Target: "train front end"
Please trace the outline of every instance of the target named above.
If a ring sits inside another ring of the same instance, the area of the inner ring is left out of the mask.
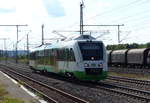
[[[106,55],[106,51],[105,47],[103,43],[99,41],[79,41],[78,44],[77,48],[78,48],[76,53],[78,53],[76,57],[78,67],[77,65],[78,72],[77,70],[74,74],[77,78],[81,80],[92,81],[97,81],[106,79],[108,70],[107,59]]]

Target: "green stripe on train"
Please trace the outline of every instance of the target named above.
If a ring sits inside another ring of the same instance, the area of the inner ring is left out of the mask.
[[[97,75],[88,75],[84,72],[80,71],[71,71],[65,70],[61,70],[60,73],[63,74],[66,72],[68,72],[73,73],[75,77],[81,80],[94,80],[98,81],[99,80],[103,80],[107,78],[108,72],[107,71],[103,71],[101,74]]]
[[[53,72],[54,71],[54,67],[43,65],[37,65],[33,67],[35,70],[45,70],[49,72]]]
[[[75,71],[77,72],[73,72],[76,77],[81,80],[101,80],[106,79],[107,75],[107,74],[108,73],[103,71],[101,74],[97,75],[88,75],[84,72]]]
[[[60,71],[57,71],[61,74],[65,74],[65,72],[69,72],[74,74],[75,77],[81,80],[94,80],[99,81],[97,80],[102,80],[106,79],[108,72],[107,71],[103,71],[101,74],[97,75],[88,75],[84,72],[80,71],[71,71],[64,69],[60,69]],[[54,72],[54,67],[42,65],[37,65],[35,68],[35,69],[40,70],[47,70],[49,72]]]

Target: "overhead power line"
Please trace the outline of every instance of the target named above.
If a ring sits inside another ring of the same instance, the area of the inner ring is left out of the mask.
[[[132,20],[132,21],[135,21],[135,18],[138,18],[138,19],[136,19],[136,20],[138,20],[138,21],[144,18],[145,19],[146,16],[144,14],[146,14],[149,19],[150,14],[149,14],[150,9],[139,12],[134,13],[132,15],[123,16],[123,17],[117,18],[117,19],[113,20],[111,22],[118,22],[118,21],[122,21],[125,22],[125,21],[131,21]],[[144,16],[144,17],[141,17],[141,16]],[[136,16],[135,16],[136,15]],[[139,17],[140,17],[140,18]],[[134,19],[134,20],[133,20]]]
[[[93,19],[98,16],[102,16],[100,17],[104,16],[103,17],[105,16],[103,15],[110,14],[113,12],[120,10],[124,8],[133,7],[139,5],[141,5],[145,3],[150,2],[150,0],[135,0],[133,1],[123,5],[121,5],[118,7],[114,8],[110,10],[105,11],[101,13],[97,14],[96,15],[89,18],[86,18],[85,21],[92,19]],[[79,22],[77,22],[73,23],[73,24],[68,26],[67,28],[71,28],[79,24],[77,23]]]
[[[113,12],[117,11],[124,8],[128,8],[130,6],[134,4],[138,4],[138,5],[141,5],[143,3],[149,2],[149,0],[144,0],[143,2],[142,0],[136,0],[124,5],[121,5],[120,6],[107,11],[105,11],[102,13],[97,14],[96,15],[89,18],[87,20],[92,19],[98,16],[103,16],[107,14],[109,14]],[[136,5],[134,5],[135,7]],[[142,2],[141,1],[142,1]],[[141,2],[141,3],[140,3]],[[138,3],[139,3],[139,4]]]
[[[120,26],[124,26],[124,24],[120,25],[82,25],[85,26],[117,26],[118,28],[118,45],[121,41],[120,40]]]

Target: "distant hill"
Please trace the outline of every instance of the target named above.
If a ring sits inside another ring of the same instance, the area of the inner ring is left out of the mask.
[[[0,50],[0,56],[2,56],[6,54],[6,52],[7,52],[8,57],[15,57],[16,55],[16,51],[9,51],[11,50],[5,51]],[[27,55],[27,51],[22,50],[18,50],[18,56],[20,56]]]

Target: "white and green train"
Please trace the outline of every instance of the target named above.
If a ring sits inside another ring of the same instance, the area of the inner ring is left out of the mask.
[[[61,41],[56,43],[44,45],[35,49],[31,51],[30,55],[30,59],[29,64],[32,69],[36,71],[45,72],[51,72],[68,76],[71,76],[76,78],[80,80],[91,81],[97,81],[105,79],[107,76],[108,68],[107,63],[106,50],[104,45],[102,41],[97,40],[92,37],[88,35],[83,35],[73,40],[67,41]]]

